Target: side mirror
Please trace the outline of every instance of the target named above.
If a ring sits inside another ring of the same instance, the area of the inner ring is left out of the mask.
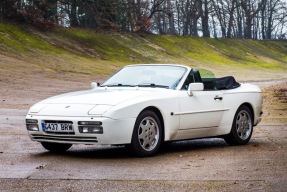
[[[100,84],[97,82],[92,82],[91,84],[91,88],[94,89],[96,89]]]
[[[188,95],[191,96],[193,95],[193,92],[198,91],[203,91],[204,90],[204,86],[203,83],[190,83],[188,89]]]

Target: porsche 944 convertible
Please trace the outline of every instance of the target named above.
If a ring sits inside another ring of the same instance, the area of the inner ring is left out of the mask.
[[[52,152],[63,152],[67,150],[74,144],[93,144],[116,145],[125,145],[138,156],[153,156],[164,142],[209,137],[222,137],[229,145],[242,145],[248,143],[252,135],[253,129],[261,120],[262,108],[262,98],[261,91],[258,86],[246,83],[239,84],[232,76],[217,78],[202,78],[199,71],[186,66],[162,64],[142,64],[140,65],[130,65],[121,69],[102,84],[92,82],[92,89],[64,94],[43,100],[31,107],[26,117],[26,126],[31,140],[40,142],[44,148]]]

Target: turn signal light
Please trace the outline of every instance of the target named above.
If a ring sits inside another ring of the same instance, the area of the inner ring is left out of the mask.
[[[98,125],[102,125],[102,122],[98,121],[80,121],[79,120],[78,125],[93,125],[91,126]]]
[[[37,124],[38,122],[38,120],[36,119],[26,119],[26,123],[29,124]]]

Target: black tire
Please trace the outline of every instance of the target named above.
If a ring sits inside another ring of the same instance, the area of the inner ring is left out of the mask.
[[[131,145],[129,146],[136,155],[142,157],[147,157],[155,155],[158,150],[159,149],[162,142],[163,133],[162,128],[162,126],[159,119],[156,114],[152,111],[148,110],[141,112],[137,118],[134,128],[132,138]]]
[[[55,143],[45,142],[41,142],[42,145],[45,149],[50,151],[51,152],[55,153],[59,153],[67,151],[70,147],[71,149],[72,144],[67,144]]]
[[[235,115],[230,133],[224,137],[225,142],[229,144],[230,145],[243,145],[248,143],[252,135],[253,129],[253,117],[251,112],[249,108],[248,107],[244,105],[239,107]]]

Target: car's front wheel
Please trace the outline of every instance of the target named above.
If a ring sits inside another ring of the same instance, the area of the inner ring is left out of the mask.
[[[135,124],[132,139],[131,146],[130,146],[132,149],[138,156],[145,157],[154,155],[158,150],[162,142],[162,134],[163,136],[162,126],[160,121],[158,117],[153,111],[147,110],[139,114]]]
[[[231,131],[228,135],[224,138],[227,143],[231,145],[242,145],[248,143],[252,135],[253,129],[253,123],[252,114],[250,110],[247,106],[240,106],[237,111],[234,118]]]
[[[45,149],[50,151],[54,153],[58,153],[67,151],[70,147],[71,149],[72,144],[68,144],[56,143],[45,142],[41,142],[42,145]]]

